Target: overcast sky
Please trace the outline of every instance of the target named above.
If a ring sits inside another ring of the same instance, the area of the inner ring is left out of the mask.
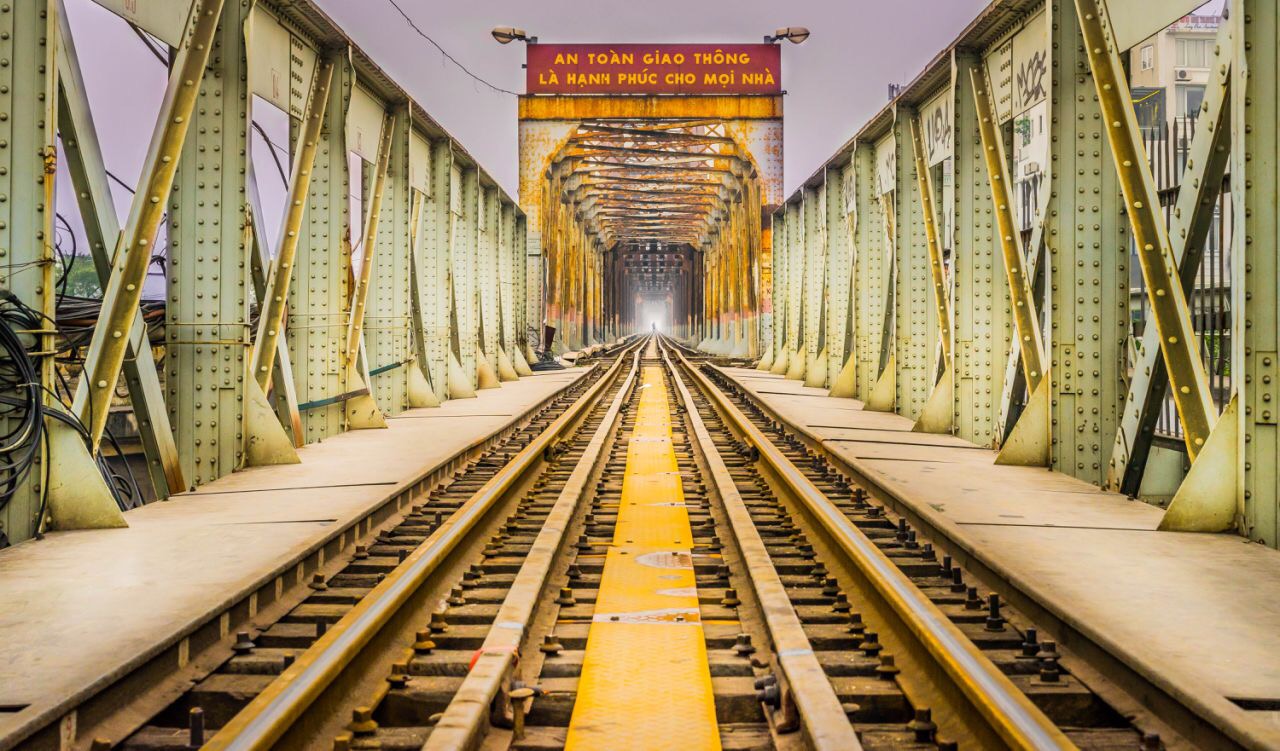
[[[396,0],[418,25],[474,73],[502,88],[523,93],[523,44],[498,45],[488,33],[496,25],[522,26],[542,42],[659,43],[682,42],[759,42],[763,35],[781,26],[807,26],[813,35],[804,45],[783,45],[783,85],[788,93],[785,103],[785,188],[787,193],[808,176],[887,100],[887,84],[909,80],[987,4],[985,0],[630,0]],[[463,143],[514,197],[517,185],[516,101],[512,96],[496,93],[473,81],[409,28],[388,0],[316,0],[347,33]]]

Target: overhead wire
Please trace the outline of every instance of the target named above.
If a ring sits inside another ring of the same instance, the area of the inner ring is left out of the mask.
[[[446,59],[475,81],[495,92],[515,96],[520,96],[517,92],[495,85],[472,71],[465,65],[454,57],[442,46],[422,30],[398,3],[394,0],[386,0],[404,19],[411,29],[419,36],[429,43]]]
[[[288,176],[280,158],[280,152],[288,156],[287,152],[270,138],[261,124],[255,120],[252,124],[254,129],[266,143],[273,162],[284,185],[288,187]]]

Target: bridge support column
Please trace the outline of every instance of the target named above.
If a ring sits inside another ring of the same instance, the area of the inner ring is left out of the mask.
[[[832,396],[852,397],[854,393],[854,369],[855,361],[850,344],[853,330],[852,279],[853,251],[851,228],[854,217],[846,212],[845,173],[842,169],[829,168],[824,172],[825,214],[824,218],[827,249],[827,296],[829,300],[826,319],[828,363],[827,380]]]
[[[923,208],[924,202],[912,144],[911,125],[918,115],[914,108],[897,106],[892,138],[896,149],[893,196],[895,213],[894,249],[896,254],[894,348],[897,387],[895,411],[906,418],[918,418],[933,390],[939,370],[935,357],[938,350],[939,330],[932,290],[928,245]]]
[[[58,134],[61,138],[68,172],[100,286],[105,289],[110,281],[120,228],[98,137],[95,131],[81,68],[68,21],[62,12],[46,17],[46,23],[56,21],[57,27]],[[163,499],[187,489],[165,403],[165,399],[144,319],[139,309],[135,314],[129,333],[128,349],[123,364],[123,372],[143,447],[152,488],[158,498]],[[10,164],[7,174],[21,174],[16,165]],[[87,390],[87,383],[82,379],[76,391]],[[6,137],[12,143],[14,133]]]
[[[1052,467],[1098,485],[1105,481],[1108,447],[1118,427],[1123,398],[1125,343],[1130,328],[1128,254],[1114,250],[1128,247],[1129,239],[1118,182],[1109,159],[1106,125],[1090,72],[1072,0],[1050,0],[1046,8],[1052,54],[1049,115],[1051,130],[1048,185],[1051,197],[1045,218],[1050,329],[1047,348],[1051,378],[1050,421],[1053,430]]]
[[[821,388],[827,386],[826,319],[826,296],[827,260],[825,236],[825,192],[820,187],[804,188],[801,210],[803,226],[803,250],[805,261],[803,316],[803,337],[806,345],[804,353],[804,381],[806,386]]]
[[[843,179],[848,193],[845,200],[848,207],[849,229],[853,251],[851,262],[851,323],[852,329],[850,358],[854,364],[854,396],[865,402],[878,375],[879,357],[878,340],[883,314],[879,307],[882,301],[883,239],[883,220],[879,215],[874,197],[875,175],[874,152],[869,143],[856,141]]]
[[[1280,193],[1280,142],[1274,124],[1280,116],[1280,64],[1275,55],[1280,46],[1280,8],[1263,0],[1244,0],[1232,4],[1230,21],[1235,39],[1232,82],[1231,113],[1232,130],[1240,140],[1232,150],[1233,251],[1233,332],[1232,372],[1240,395],[1236,418],[1239,456],[1236,462],[1242,534],[1274,547],[1280,544],[1280,428],[1280,396],[1276,372],[1280,362],[1280,318],[1275,302],[1280,296],[1280,264],[1274,245],[1280,225],[1275,209]]]
[[[953,81],[955,206],[956,230],[952,269],[956,301],[954,309],[955,348],[953,357],[957,436],[981,445],[998,445],[1003,437],[999,429],[1000,399],[1011,340],[1011,311],[1009,290],[1000,253],[1001,239],[996,230],[991,182],[979,129],[979,114],[974,96],[975,74],[985,79],[985,65],[975,53],[955,51],[952,58]],[[1048,436],[1041,443],[1047,448]]]
[[[912,137],[912,146],[918,190],[921,198],[920,207],[925,233],[930,285],[940,343],[939,364],[929,370],[930,375],[940,369],[942,374],[931,387],[929,396],[913,429],[920,432],[951,433],[953,424],[953,375],[950,289],[947,282],[944,266],[941,232],[938,222],[939,203],[932,176],[929,170],[919,116],[912,118],[909,124]]]
[[[218,26],[202,76],[198,100],[192,111],[169,199],[166,328],[166,385],[169,408],[185,477],[194,485],[206,483],[232,471],[244,462],[244,426],[250,337],[248,294],[250,276],[246,173],[243,168],[249,125],[246,52],[243,32],[250,5],[242,0],[227,0],[223,3],[200,3],[203,12],[220,5]]]

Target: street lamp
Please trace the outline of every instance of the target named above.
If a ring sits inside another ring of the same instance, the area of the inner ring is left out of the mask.
[[[774,34],[764,36],[764,43],[771,44],[784,39],[795,44],[803,43],[810,35],[809,29],[802,27],[785,27],[776,29]]]
[[[513,27],[496,27],[490,32],[495,40],[504,45],[514,41],[522,41],[528,43],[537,43],[537,37],[532,37],[528,36],[525,30]]]

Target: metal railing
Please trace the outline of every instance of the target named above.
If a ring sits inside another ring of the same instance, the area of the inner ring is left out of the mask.
[[[1232,221],[1230,175],[1224,178],[1215,202],[1213,224],[1207,236],[1204,250],[1193,288],[1187,291],[1193,326],[1199,338],[1201,355],[1208,373],[1214,402],[1220,411],[1229,400],[1232,388],[1230,365],[1231,339],[1231,285],[1230,228]],[[1198,118],[1183,116],[1143,130],[1144,144],[1167,223],[1172,219]],[[1131,335],[1135,342],[1139,341],[1147,323],[1146,287],[1137,263],[1136,249],[1130,241],[1130,293]],[[1181,448],[1182,429],[1173,400],[1166,395],[1156,426],[1156,436],[1175,440],[1169,442],[1170,447]]]

